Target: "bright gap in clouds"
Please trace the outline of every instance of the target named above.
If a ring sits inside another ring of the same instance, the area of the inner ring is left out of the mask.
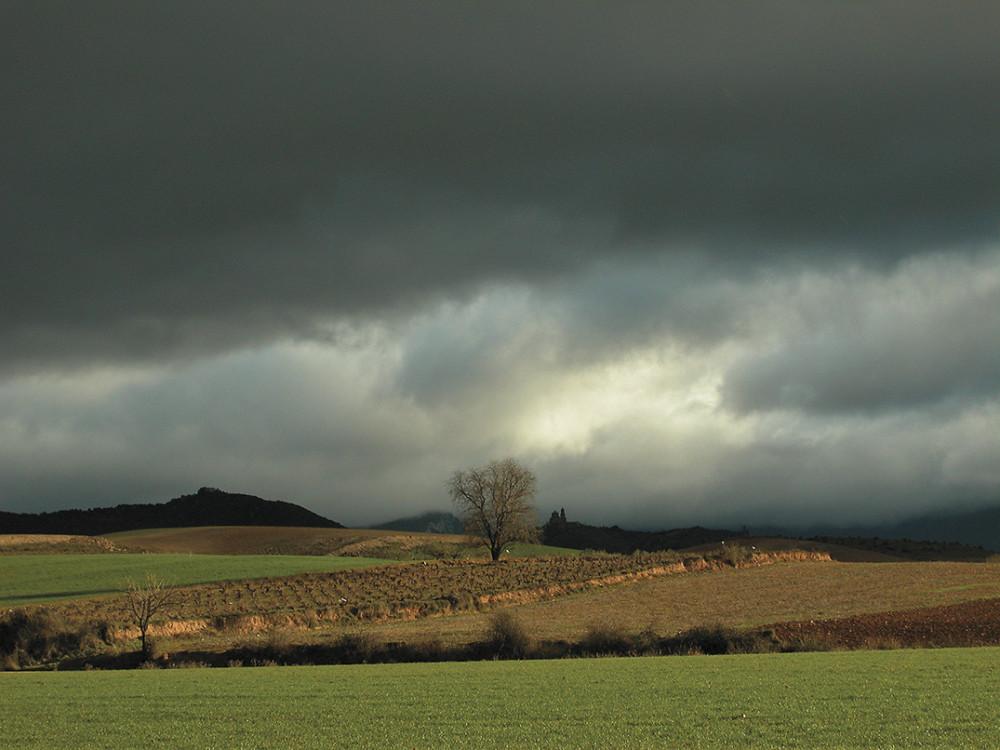
[[[409,320],[336,323],[323,340],[295,340],[197,361],[10,379],[0,385],[0,495],[11,500],[30,495],[52,508],[160,500],[208,484],[296,501],[347,524],[365,524],[448,505],[444,483],[452,470],[512,454],[537,470],[542,512],[561,505],[579,519],[650,527],[686,523],[875,520],[933,508],[984,504],[1000,492],[1000,407],[995,386],[1000,372],[1000,252],[963,257],[930,257],[875,271],[852,266],[760,276],[742,283],[680,279],[660,262],[603,268],[549,286],[494,285],[466,299],[435,304]]]

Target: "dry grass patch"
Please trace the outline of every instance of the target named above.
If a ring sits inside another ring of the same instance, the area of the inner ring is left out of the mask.
[[[893,610],[904,610],[996,597],[1000,597],[1000,566],[982,563],[826,563],[821,565],[794,562],[778,565],[741,569],[723,568],[710,573],[660,577],[636,582],[632,585],[587,591],[516,607],[517,614],[533,636],[543,639],[581,639],[593,622],[609,622],[633,632],[651,625],[660,633],[674,633],[711,623],[743,628],[760,626],[775,622],[834,618]],[[485,628],[483,614],[467,613],[432,622],[383,623],[369,626],[388,640],[405,641],[433,634],[447,643],[473,642]]]

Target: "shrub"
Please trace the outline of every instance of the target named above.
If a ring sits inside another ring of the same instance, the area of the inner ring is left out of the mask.
[[[484,645],[490,654],[498,658],[523,658],[528,655],[531,644],[530,638],[520,621],[510,611],[502,610],[491,616]]]
[[[632,652],[632,645],[629,639],[620,627],[604,623],[591,625],[578,645],[581,653],[589,655],[623,655]]]
[[[417,661],[441,661],[445,659],[448,652],[442,641],[438,638],[432,638],[406,646],[405,644],[396,644],[394,648],[391,646],[390,651],[396,651],[408,656]]]
[[[267,640],[262,650],[267,659],[278,661],[286,658],[292,649],[291,633],[286,629],[277,627],[272,629],[268,633]]]
[[[633,640],[633,652],[646,655],[655,655],[661,653],[661,638],[656,632],[652,624],[650,624],[639,633]]]
[[[0,657],[5,668],[16,663],[20,668],[35,663],[53,661],[66,656],[79,655],[93,650],[107,639],[100,636],[107,636],[107,626],[103,623],[95,623],[88,625],[74,625],[46,610],[30,610],[19,609],[10,612],[0,620]]]
[[[781,650],[781,645],[771,633],[759,631],[741,631],[720,625],[693,628],[663,642],[664,650],[672,654],[726,654],[769,653]]]
[[[143,654],[147,659],[157,661],[168,657],[163,651],[161,643],[159,639],[147,635],[145,646],[145,650]]]
[[[725,544],[721,554],[721,559],[735,567],[742,563],[749,562],[753,556],[753,551],[743,545],[735,543]]]
[[[366,663],[373,660],[379,648],[374,638],[369,633],[349,633],[342,636],[337,643],[336,651],[342,663]]]

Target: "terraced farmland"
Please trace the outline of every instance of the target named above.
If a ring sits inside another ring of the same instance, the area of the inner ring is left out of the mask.
[[[313,573],[269,579],[222,581],[215,583],[181,588],[170,613],[170,620],[210,622],[243,617],[281,617],[283,621],[315,624],[319,621],[368,621],[388,618],[413,619],[434,614],[529,602],[587,589],[606,587],[661,575],[727,567],[724,561],[663,553],[629,555],[570,556],[550,558],[524,558],[495,564],[465,560],[428,562],[328,573]],[[115,623],[127,620],[124,599],[118,598],[74,602],[71,606],[52,608],[70,618]],[[783,559],[780,555],[760,558],[754,565]]]

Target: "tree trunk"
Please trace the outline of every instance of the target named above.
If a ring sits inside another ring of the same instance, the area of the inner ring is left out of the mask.
[[[490,550],[493,563],[499,561],[501,555],[503,550],[503,546],[493,546]]]

